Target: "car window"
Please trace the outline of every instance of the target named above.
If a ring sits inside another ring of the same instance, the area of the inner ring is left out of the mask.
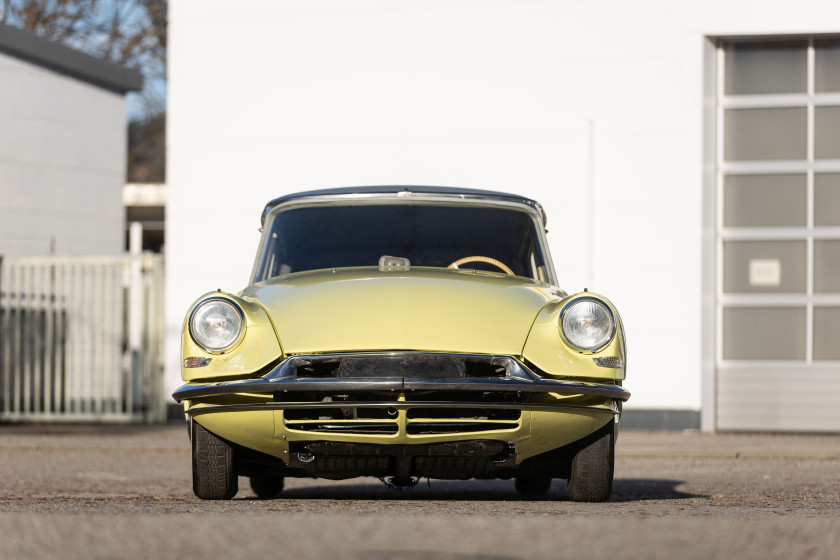
[[[515,275],[545,280],[545,262],[534,220],[527,212],[498,206],[426,204],[417,203],[381,204],[361,205],[324,205],[278,209],[269,215],[266,235],[255,276],[256,281],[294,272],[332,268],[366,266],[378,266],[380,257],[387,255],[410,259],[411,266],[446,267],[462,257],[481,256],[497,260],[509,267]],[[483,262],[469,262],[460,268],[500,271],[499,267]]]

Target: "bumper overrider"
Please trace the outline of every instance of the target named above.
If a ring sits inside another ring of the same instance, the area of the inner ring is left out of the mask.
[[[619,385],[542,378],[518,360],[508,356],[423,353],[368,353],[360,354],[300,355],[290,357],[259,379],[183,385],[172,396],[184,404],[187,415],[221,437],[242,448],[246,457],[251,450],[280,458],[283,464],[272,467],[284,475],[341,478],[396,475],[398,481],[414,475],[435,478],[489,477],[515,473],[522,462],[586,437],[612,421],[631,393]],[[266,468],[265,461],[241,461],[240,474],[252,474]]]

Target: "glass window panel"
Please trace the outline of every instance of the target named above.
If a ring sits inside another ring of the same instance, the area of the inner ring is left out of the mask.
[[[819,40],[815,41],[815,88],[816,92],[840,92],[840,40]]]
[[[724,123],[725,134],[724,143],[724,158],[729,161],[746,160],[784,160],[805,159],[807,152],[807,110],[803,107],[782,108],[734,109],[725,110]]]
[[[814,195],[815,199],[814,208],[814,222],[816,226],[840,226],[840,173],[817,173],[814,178]]]
[[[723,313],[723,359],[805,359],[806,309],[797,307],[778,307],[776,308],[724,308]]]
[[[729,175],[724,178],[724,227],[742,227],[803,226],[807,225],[807,176],[803,174],[782,174],[778,175]]]
[[[724,243],[724,291],[728,293],[801,293],[806,291],[806,282],[807,250],[805,241],[730,241]]]
[[[814,290],[818,293],[840,293],[840,240],[814,240]]]
[[[813,356],[815,360],[840,360],[840,344],[837,343],[840,338],[840,307],[814,307]]]
[[[815,158],[820,159],[840,159],[840,106],[824,106],[820,107],[815,107]]]
[[[804,93],[807,89],[807,42],[797,40],[796,42],[734,43],[725,47],[725,95],[756,94]]]

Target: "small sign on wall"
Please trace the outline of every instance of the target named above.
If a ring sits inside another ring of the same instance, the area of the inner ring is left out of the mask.
[[[779,260],[775,259],[753,259],[749,261],[749,280],[751,286],[763,287],[778,286],[781,284],[781,264]]]

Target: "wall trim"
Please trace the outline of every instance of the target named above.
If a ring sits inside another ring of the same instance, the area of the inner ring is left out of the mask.
[[[701,426],[701,414],[699,410],[662,410],[626,409],[622,412],[620,424],[622,430],[642,430],[667,431],[700,430]]]
[[[701,394],[701,429],[706,432],[713,432],[716,428],[717,383],[716,374],[716,312],[716,291],[717,257],[716,253],[717,233],[716,229],[717,211],[716,188],[717,181],[716,154],[718,147],[717,106],[718,70],[716,40],[706,36],[703,40],[703,94],[702,185],[701,200],[702,208],[701,253],[701,334],[700,338]]]

